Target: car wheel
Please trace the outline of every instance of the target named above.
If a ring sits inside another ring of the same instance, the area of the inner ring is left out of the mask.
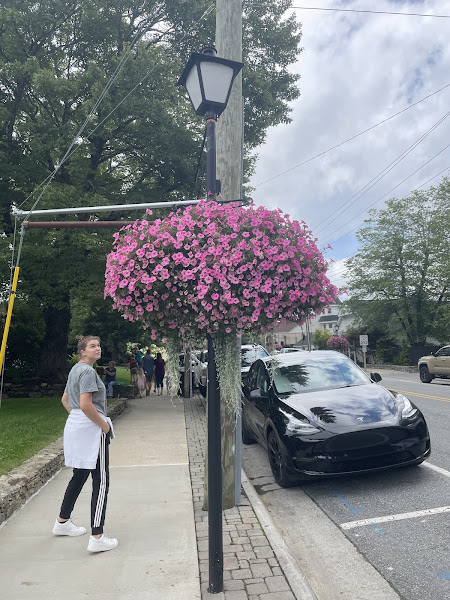
[[[255,440],[253,435],[249,429],[246,423],[245,414],[243,407],[242,410],[242,442],[245,444],[251,444],[255,443]]]
[[[432,380],[433,379],[429,372],[428,368],[425,366],[421,366],[420,369],[420,378],[421,382],[426,383],[430,383]]]
[[[272,472],[276,482],[282,487],[285,488],[293,486],[294,482],[289,475],[285,457],[281,450],[279,440],[273,431],[270,431],[268,438],[268,449],[269,461]]]

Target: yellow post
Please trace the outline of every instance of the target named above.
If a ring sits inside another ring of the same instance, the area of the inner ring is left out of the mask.
[[[19,267],[15,267],[15,268],[12,286],[6,320],[2,343],[0,353],[0,374],[2,372],[7,340],[8,336],[12,313],[14,303],[19,271]]]

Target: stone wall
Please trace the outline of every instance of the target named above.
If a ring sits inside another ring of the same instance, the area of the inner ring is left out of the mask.
[[[387,369],[397,371],[413,373],[418,373],[418,366],[405,366],[397,365],[383,364],[379,364],[373,363],[375,364],[367,364],[366,371],[374,372],[378,369],[382,370],[383,369]]]
[[[7,474],[0,477],[0,525],[17,510],[55,474],[64,466],[63,438],[61,437]],[[108,416],[113,420],[125,409],[128,403],[128,398],[119,398],[108,406]]]
[[[65,388],[65,384],[36,383],[28,381],[23,383],[4,383],[2,398],[21,398],[62,397]],[[114,385],[114,395],[120,395],[120,397],[133,398],[138,396],[138,389],[136,384],[128,385]]]
[[[5,398],[24,398],[28,397],[32,398],[49,397],[61,397],[65,388],[65,384],[54,384],[42,383],[24,382],[22,383],[4,383],[2,396]]]

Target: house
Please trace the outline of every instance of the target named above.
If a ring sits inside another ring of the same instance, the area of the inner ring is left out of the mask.
[[[331,304],[320,315],[316,315],[311,318],[309,322],[309,329],[311,340],[313,333],[317,330],[327,330],[333,335],[341,335],[345,336],[345,331],[351,326],[355,319],[354,314],[343,311],[341,302],[338,297],[335,303]],[[306,322],[301,326],[293,322],[289,322],[283,325],[277,325],[274,329],[274,342],[284,346],[294,346],[306,349],[308,346]]]

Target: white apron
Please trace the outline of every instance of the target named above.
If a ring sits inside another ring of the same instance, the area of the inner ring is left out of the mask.
[[[100,445],[100,441],[102,432],[101,428],[88,418],[81,409],[72,409],[67,419],[64,431],[64,447],[65,465],[72,468],[87,469],[91,470],[96,468]],[[100,415],[105,421],[109,423],[111,430],[111,439],[114,438],[113,426],[110,418]]]

